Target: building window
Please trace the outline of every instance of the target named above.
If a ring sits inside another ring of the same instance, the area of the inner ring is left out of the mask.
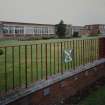
[[[0,33],[2,33],[2,26],[0,24]]]
[[[9,27],[9,31],[8,29],[9,33],[10,34],[14,34],[14,27]]]
[[[5,26],[3,28],[3,33],[5,34],[9,34],[9,27]]]
[[[16,26],[15,29],[15,34],[24,34],[24,27]]]
[[[46,26],[45,30],[45,34],[48,34],[48,28]]]

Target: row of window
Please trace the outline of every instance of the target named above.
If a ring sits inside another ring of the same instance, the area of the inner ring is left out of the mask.
[[[91,26],[86,26],[88,30],[89,29],[97,29],[97,28],[101,29],[105,29],[105,25],[99,25],[101,26],[95,25],[89,25]]]
[[[8,26],[4,26],[2,30],[3,33],[6,34],[54,34],[54,29],[51,29],[46,27],[42,28],[41,26],[41,28],[35,27],[31,28],[27,27],[29,28],[25,27],[26,28],[22,27],[18,27]]]

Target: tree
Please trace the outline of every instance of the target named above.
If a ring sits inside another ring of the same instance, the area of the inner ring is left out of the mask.
[[[79,37],[79,33],[78,32],[74,32],[73,35],[73,37]]]
[[[98,30],[97,33],[98,36],[100,34],[100,30]]]
[[[66,33],[66,23],[65,25],[62,19],[59,24],[56,25],[56,34],[57,34],[59,38],[64,38]]]

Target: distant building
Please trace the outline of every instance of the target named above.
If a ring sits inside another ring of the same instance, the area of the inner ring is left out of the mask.
[[[72,26],[72,36],[76,31],[80,37],[81,34],[81,31],[85,28],[82,26]]]
[[[24,38],[35,37],[37,38],[50,37],[52,38],[57,36],[56,33],[56,29],[55,25],[49,24],[44,24],[28,23],[14,22],[0,21],[0,38],[18,38],[22,37]],[[97,35],[97,34],[100,35],[105,35],[105,24],[96,24],[81,26],[73,26],[69,24],[67,24],[66,27],[66,33],[65,37],[72,37],[75,32],[78,33],[79,36]]]
[[[90,35],[90,31],[84,27],[83,27],[80,32],[80,36],[89,36]]]
[[[68,24],[70,25],[66,25],[66,37],[72,37],[72,25]]]
[[[0,21],[0,38],[5,38],[5,37],[7,38],[16,37],[14,38],[19,37],[42,37],[40,38],[45,37],[55,37],[56,35],[56,30],[55,25],[49,24],[42,24],[28,23],[14,22]],[[66,33],[66,37],[71,37],[72,33],[72,26],[70,25],[66,25],[66,30],[67,28]]]
[[[101,35],[105,35],[105,24],[93,24],[91,25],[86,25],[84,26],[86,30],[88,30],[90,35],[94,35],[98,34]]]
[[[1,21],[0,24],[0,33],[2,37],[29,37],[33,36],[40,37],[38,36],[42,37],[45,36],[49,37],[50,36],[54,36],[55,34],[55,25],[47,24],[41,24],[27,23],[13,22],[9,22]]]

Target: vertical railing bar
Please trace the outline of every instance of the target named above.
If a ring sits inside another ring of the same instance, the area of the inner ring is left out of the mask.
[[[82,63],[82,40],[80,40],[80,66]]]
[[[73,55],[72,56],[72,62],[71,60],[69,68],[72,69],[72,67]],[[69,41],[70,48],[72,49],[73,52],[73,49],[71,45],[71,41]],[[72,54],[73,54],[73,53],[72,52]]]
[[[88,39],[88,51],[90,51],[90,43],[90,39]],[[88,54],[88,61],[90,64],[90,52]]]
[[[66,46],[65,46],[68,51],[68,44],[66,40]],[[68,70],[68,62],[66,65],[66,70]]]
[[[66,69],[66,63],[64,63],[64,72]],[[65,45],[66,41],[64,41],[64,50],[66,50]]]
[[[5,46],[5,92],[7,92],[7,48]]]
[[[85,51],[85,46],[84,48],[85,44],[85,40],[83,38],[83,47],[82,45],[83,51],[82,49],[83,53],[83,66],[85,63],[85,53],[84,55]]]
[[[81,66],[82,64],[83,57],[82,52],[83,54],[82,48],[83,44],[81,39],[81,45],[80,43],[81,47],[81,58],[80,62],[81,60]]]
[[[87,38],[87,43],[86,44],[88,53],[87,54],[87,61],[89,64],[89,48],[88,44],[88,40]]]
[[[88,45],[89,39],[87,39],[87,52],[89,49],[89,43]],[[89,53],[87,53],[87,63],[89,63]]]
[[[86,50],[83,50],[86,51],[84,52],[85,53],[85,59],[87,64],[89,62],[87,61],[87,51],[89,51],[87,50],[87,39],[85,40],[85,48]],[[86,52],[86,53],[85,52]]]
[[[75,46],[76,58],[75,65],[77,68],[77,56],[78,58],[77,51],[77,40],[74,41],[76,41]]]
[[[14,77],[14,47],[12,47],[12,64],[13,76],[13,90],[15,88]]]
[[[74,58],[73,59],[74,55],[74,51],[73,46],[73,41],[70,41],[70,47],[72,47],[73,51],[72,60],[71,65],[71,69],[73,69],[73,64],[74,60],[73,62]]]
[[[55,43],[53,43],[54,47],[54,74],[56,73],[56,69],[55,66],[56,68],[55,63],[56,65],[55,60]]]
[[[95,38],[94,40],[94,61],[95,59]]]
[[[68,70],[68,63],[66,63],[65,66],[65,70]],[[68,49],[67,44],[67,40],[65,43],[65,48]]]
[[[93,42],[91,38],[91,63],[93,60],[93,47],[92,42]]]
[[[77,40],[77,64],[79,67],[79,53],[78,42],[80,40]]]
[[[89,43],[90,45],[90,40],[88,38],[88,51],[90,50],[90,46]],[[90,51],[88,54],[88,63],[90,63]]]
[[[45,45],[45,50],[46,62],[46,81],[48,79],[48,75],[47,66],[47,42]]]
[[[78,64],[80,67],[80,45],[79,47],[80,43],[79,45],[80,40],[78,40],[77,44],[78,52],[79,56],[78,54]]]
[[[92,38],[91,40],[91,63],[93,61],[93,57],[92,52],[93,54],[92,43]]]
[[[87,40],[85,38],[84,43],[84,66],[87,62],[87,55],[86,51],[87,47],[86,42]]]
[[[94,42],[94,38],[93,40],[93,44],[92,42],[93,50],[93,62],[94,60],[94,55],[95,49]]]
[[[87,59],[86,57],[87,60],[87,63],[89,63],[88,60],[88,51],[87,53],[88,49],[88,38],[86,41],[86,50],[87,56],[86,54]]]
[[[74,51],[73,58],[74,59],[73,62],[73,69],[75,69],[75,40],[73,40],[73,47]]]
[[[95,57],[97,61],[97,38],[95,41]]]
[[[95,60],[97,60],[97,57],[96,52],[97,54],[96,47],[96,38],[95,40]]]
[[[84,65],[84,38],[82,41],[82,65]]]
[[[61,43],[61,74],[63,74],[63,58],[62,47],[62,41]]]
[[[87,40],[83,39],[83,64],[84,66],[86,62],[86,58],[85,49],[85,41]]]
[[[99,57],[99,47],[98,47],[97,48],[97,59],[101,59]],[[100,42],[99,40],[100,40],[99,38],[97,43],[99,44],[97,46],[99,46]]]
[[[52,52],[51,46],[52,48],[52,43],[50,43],[50,75],[52,75],[52,58],[51,60],[52,56],[51,58],[52,53],[51,50]]]
[[[90,39],[88,39],[88,51],[90,51],[91,51],[90,46]],[[89,62],[90,64],[90,52],[88,54]]]
[[[31,50],[31,82],[33,82],[33,59],[32,58],[33,54],[32,45],[30,46],[31,48],[30,52]]]
[[[27,76],[27,45],[25,45],[25,86],[27,89],[28,83],[28,82],[27,79],[28,81]]]
[[[66,63],[65,66],[65,70],[68,70],[68,63]],[[67,40],[65,43],[65,48],[68,49],[67,46]]]
[[[87,54],[88,48],[88,39],[86,39],[86,61],[88,64],[88,52]]]
[[[84,65],[84,48],[83,50],[84,43],[84,39],[82,39],[82,65]]]
[[[76,44],[77,54],[77,66],[79,66],[79,53],[78,44],[78,40],[76,40]]]
[[[38,45],[36,43],[36,79],[37,81],[39,76],[38,75]]]
[[[90,50],[89,49],[90,56],[89,54],[90,58],[90,64],[91,62],[91,49]],[[90,39],[89,42],[89,47],[91,48],[91,41]]]
[[[82,62],[82,41],[81,39],[79,44],[80,46],[80,66],[82,64],[81,60]]]
[[[66,43],[65,48],[68,50],[67,40],[66,42],[65,45]],[[66,70],[68,70],[68,63],[66,63]]]
[[[69,41],[67,41],[67,48],[70,49],[69,46]],[[68,71],[70,67],[70,63],[68,61]]]
[[[83,49],[84,53],[83,54],[84,56],[84,65],[87,63],[86,58],[86,39],[84,39],[84,43],[83,47],[84,51]]]
[[[59,42],[57,43],[58,55],[58,74],[59,72]]]
[[[78,64],[80,67],[80,43],[79,45],[80,41],[79,39],[77,45],[78,43],[78,55],[79,53],[78,60]]]
[[[93,57],[92,54],[92,49],[93,51],[92,46],[92,38],[91,40],[91,63],[93,58],[92,57]]]
[[[19,85],[21,88],[21,46],[19,44]]]
[[[83,52],[84,56],[84,66],[87,62],[87,50],[86,52],[87,48],[86,43],[87,39],[85,39],[84,42],[84,54]]]
[[[80,39],[78,43],[79,51],[79,65],[81,65],[81,41]]]
[[[94,39],[94,51],[95,49],[94,54],[94,60],[96,60],[96,39]]]
[[[95,61],[96,59],[96,38],[94,41],[95,51],[94,55],[95,53]]]
[[[92,42],[93,46],[92,44],[93,48],[93,62],[94,60],[94,40],[93,38],[93,44]]]
[[[42,48],[43,48],[41,43],[41,79],[43,79],[43,54],[42,56],[43,51]]]
[[[94,60],[96,60],[96,56],[95,55],[96,51],[95,48],[96,50],[95,46],[96,48],[95,43],[95,38],[94,40]]]

